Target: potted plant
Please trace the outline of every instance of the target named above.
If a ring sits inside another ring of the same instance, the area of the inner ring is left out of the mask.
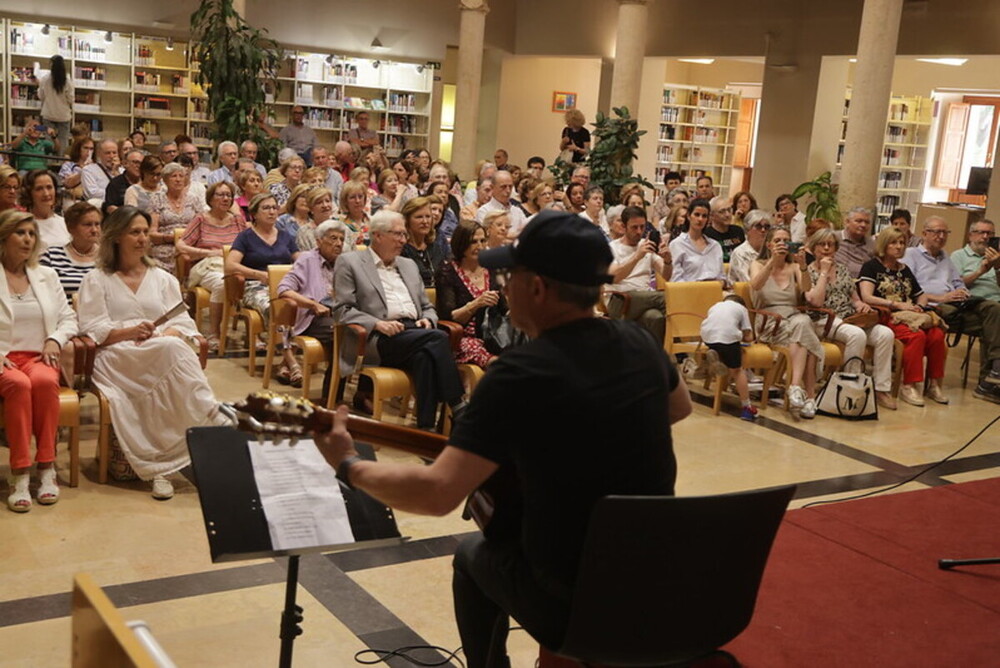
[[[653,185],[642,176],[634,173],[632,164],[637,157],[636,153],[640,137],[647,132],[638,128],[637,120],[631,118],[627,107],[612,108],[613,116],[606,116],[601,111],[597,113],[592,134],[595,139],[595,144],[588,157],[588,163],[591,169],[591,183],[603,188],[605,203],[617,203],[622,189],[627,184],[638,183],[647,188],[654,189]]]
[[[802,183],[792,192],[792,199],[798,201],[805,196],[809,196],[811,200],[805,210],[806,222],[819,218],[829,221],[836,228],[841,227],[841,216],[838,201],[838,186],[832,182],[832,173],[828,170],[813,180]]]
[[[208,97],[208,108],[215,121],[213,136],[215,140],[255,141],[259,148],[258,159],[264,162],[273,161],[281,147],[280,142],[268,136],[258,125],[257,119],[266,118],[268,110],[265,98],[265,87],[278,91],[277,72],[284,55],[277,42],[266,35],[267,31],[251,27],[235,9],[232,0],[204,0],[191,17],[192,59],[199,64],[193,79],[204,88]]]

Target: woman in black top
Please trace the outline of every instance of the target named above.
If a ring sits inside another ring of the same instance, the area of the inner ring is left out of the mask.
[[[566,111],[565,118],[567,126],[562,133],[560,147],[560,151],[572,150],[572,163],[579,163],[584,162],[590,149],[591,137],[589,131],[584,127],[585,118],[582,112],[577,109]]]
[[[407,242],[402,250],[401,255],[413,260],[417,263],[425,288],[435,287],[434,277],[444,258],[445,254],[439,245],[434,243],[435,237],[430,199],[426,197],[415,197],[405,204],[401,213],[405,220],[407,236]]]

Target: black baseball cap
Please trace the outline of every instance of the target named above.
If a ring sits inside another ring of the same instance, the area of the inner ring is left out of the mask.
[[[608,271],[613,259],[608,241],[598,226],[573,213],[553,210],[543,210],[534,217],[512,244],[493,249],[481,251],[478,258],[480,265],[488,269],[503,269],[518,266],[526,268],[540,275],[569,284],[588,286],[595,286],[614,282]]]

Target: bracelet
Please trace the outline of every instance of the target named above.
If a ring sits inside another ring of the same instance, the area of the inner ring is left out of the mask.
[[[360,461],[365,461],[360,456],[354,455],[343,460],[337,468],[336,471],[336,478],[342,482],[347,487],[353,490],[354,488],[349,479],[351,466]]]

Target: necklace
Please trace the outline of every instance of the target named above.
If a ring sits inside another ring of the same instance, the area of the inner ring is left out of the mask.
[[[72,241],[66,246],[71,249],[72,252],[81,257],[91,257],[96,254],[98,246],[97,244],[93,244],[89,252],[83,252],[76,248]]]

